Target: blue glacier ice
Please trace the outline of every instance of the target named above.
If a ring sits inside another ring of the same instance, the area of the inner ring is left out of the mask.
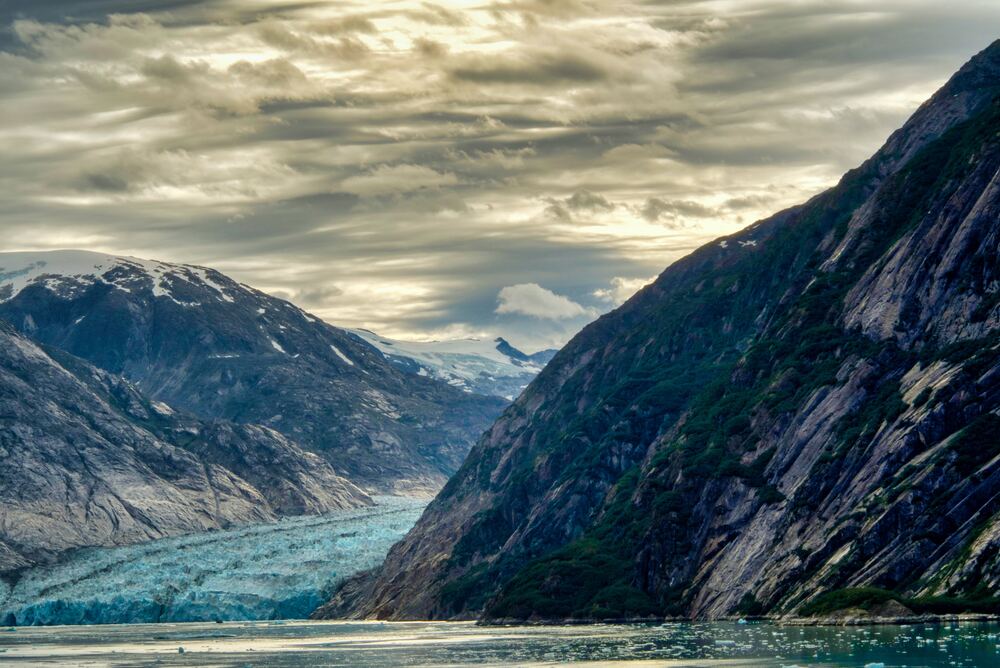
[[[339,511],[325,515],[285,519],[275,523],[163,539],[127,547],[82,549],[57,565],[25,571],[15,583],[0,581],[0,623],[30,625],[295,619],[307,617],[345,577],[379,564],[391,546],[413,526],[427,501],[402,497],[377,497],[375,507]]]

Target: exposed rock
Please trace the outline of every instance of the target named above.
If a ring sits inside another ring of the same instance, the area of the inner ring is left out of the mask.
[[[478,443],[462,467],[376,573],[351,583],[324,610],[324,615],[390,618],[616,618],[651,614],[714,618],[735,614],[788,614],[821,592],[870,585],[915,595],[968,595],[981,585],[996,594],[1000,540],[1000,266],[1000,41],[969,62],[862,166],[848,173],[834,189],[680,259],[622,307],[587,327],[565,347]]]
[[[109,372],[126,377],[148,397],[203,418],[265,425],[279,431],[306,449],[320,454],[341,474],[373,491],[434,493],[459,466],[471,445],[507,402],[499,398],[469,394],[440,381],[402,372],[358,337],[327,324],[287,302],[254,290],[210,269],[79,251],[55,251],[46,253],[0,253],[0,284],[9,286],[7,299],[0,300],[0,316],[35,340],[67,351]]]
[[[220,528],[239,523],[271,521],[280,515],[318,513],[372,503],[365,493],[335,473],[323,459],[304,451],[280,434],[266,427],[200,421],[144,397],[131,385],[59,350],[49,353],[0,322],[0,573],[47,561],[76,546],[121,545],[169,535]]]

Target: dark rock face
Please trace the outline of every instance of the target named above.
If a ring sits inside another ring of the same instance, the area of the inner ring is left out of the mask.
[[[7,284],[7,300],[0,303],[0,316],[36,341],[63,349],[131,382],[146,396],[200,417],[263,425],[277,430],[306,449],[320,454],[342,475],[373,491],[434,492],[457,469],[474,441],[503,408],[503,399],[466,394],[441,382],[405,373],[388,363],[380,353],[356,337],[316,319],[293,305],[238,283],[213,270],[77,251],[58,251],[47,253],[0,253],[0,286]]]
[[[406,538],[392,549],[380,571],[347,584],[320,614],[390,618],[599,618],[664,615],[713,618],[732,614],[789,613],[822,591],[870,585],[915,595],[995,595],[1000,583],[1000,138],[1000,41],[973,59],[869,160],[826,193],[727,238],[710,243],[675,264],[622,307],[589,326],[568,344],[486,434]]]
[[[365,493],[333,471],[324,459],[304,451],[272,428],[202,421],[180,414],[161,402],[147,400],[129,383],[58,350],[46,351],[5,324],[0,324],[0,573],[47,561],[74,547],[134,543],[168,535],[219,528],[238,523],[271,521],[284,514],[311,514],[372,503]]]

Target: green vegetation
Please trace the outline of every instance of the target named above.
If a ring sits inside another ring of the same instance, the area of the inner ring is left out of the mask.
[[[571,618],[586,619],[607,619],[644,617],[660,614],[659,607],[644,593],[629,583],[631,564],[618,553],[608,553],[600,541],[590,538],[575,541],[549,556],[528,564],[505,586],[498,600],[487,611],[487,617],[527,619],[534,616],[553,619]]]
[[[913,405],[917,408],[924,406],[931,398],[933,396],[934,390],[928,387],[923,390],[915,397]]]
[[[804,616],[824,616],[842,610],[853,608],[858,608],[866,610],[893,600],[900,601],[901,597],[890,591],[877,588],[850,588],[825,592],[800,608],[799,613]]]
[[[951,450],[956,453],[955,467],[959,474],[966,477],[972,474],[995,457],[1000,454],[1000,417],[990,412],[974,420],[957,435],[951,445]]]
[[[441,591],[441,600],[443,605],[455,613],[470,609],[474,610],[483,608],[492,591],[491,578],[487,564],[480,563],[463,576],[446,584]]]
[[[985,595],[969,597],[907,597],[898,593],[883,589],[867,587],[865,588],[851,588],[831,591],[820,595],[799,609],[800,614],[807,617],[824,616],[843,610],[856,608],[868,611],[890,601],[896,601],[917,614],[935,614],[939,615],[969,613],[992,614],[1000,614],[1000,598]]]
[[[748,592],[743,595],[733,612],[735,614],[751,617],[762,616],[765,612],[765,608],[756,598],[752,593]]]
[[[584,330],[579,350],[595,351],[601,362],[580,368],[560,389],[561,398],[531,436],[532,455],[520,458],[515,491],[505,494],[513,503],[545,492],[531,487],[542,466],[557,472],[560,484],[603,478],[613,480],[620,464],[675,428],[675,436],[659,445],[642,477],[636,468],[622,476],[599,520],[580,538],[512,570],[486,615],[493,617],[603,618],[684,612],[684,583],[652,597],[635,587],[643,580],[635,570],[636,546],[653,540],[665,551],[656,558],[672,564],[699,547],[694,543],[699,523],[691,511],[707,496],[736,480],[756,490],[759,503],[770,504],[785,500],[765,475],[775,452],[759,446],[783,416],[801,409],[807,398],[823,388],[839,385],[838,374],[849,359],[861,359],[873,369],[863,400],[837,426],[837,442],[820,458],[811,480],[791,502],[803,513],[821,502],[837,478],[835,467],[847,466],[884,426],[900,419],[908,408],[901,395],[900,378],[916,361],[953,360],[975,374],[996,358],[995,341],[975,341],[936,350],[930,343],[915,353],[843,328],[843,300],[864,273],[904,235],[933,216],[975,166],[975,154],[1000,123],[1000,106],[994,104],[986,113],[957,126],[919,152],[905,167],[882,183],[865,226],[847,233],[853,212],[872,194],[884,165],[874,160],[847,174],[838,187],[762,226],[762,243],[751,252],[707,246],[676,264],[671,280],[658,283],[655,308],[649,303],[618,314],[618,325]],[[992,417],[968,427],[953,444],[960,472],[974,471],[1000,450],[983,440],[999,426]],[[510,528],[484,516],[474,546],[460,546],[463,558],[483,550],[482,540],[499,546]],[[873,604],[896,594],[848,590],[840,599],[821,598],[811,605]],[[902,328],[917,324],[920,303],[910,301],[901,309]],[[832,243],[844,243],[841,265],[822,269]],[[910,488],[902,478],[891,491],[892,499]],[[926,390],[913,401],[919,407],[934,399]],[[763,610],[759,601],[747,599],[740,608]],[[470,582],[454,583],[456,599]],[[913,605],[958,605],[923,600]]]
[[[648,527],[648,520],[636,520],[630,499],[639,481],[638,467],[632,467],[621,479],[614,490],[614,498],[601,521],[587,536],[572,542],[555,552],[530,562],[509,581],[486,611],[486,617],[527,619],[535,616],[554,619],[617,619],[664,615],[661,606],[633,584],[632,548]]]

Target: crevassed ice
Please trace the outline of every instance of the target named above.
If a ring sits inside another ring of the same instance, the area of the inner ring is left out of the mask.
[[[522,388],[542,369],[538,366],[527,362],[515,361],[498,350],[495,341],[476,339],[466,339],[424,342],[405,341],[387,338],[364,329],[350,329],[349,331],[373,346],[387,358],[396,357],[408,358],[417,364],[419,375],[431,376],[467,391],[474,391],[476,382],[486,379],[493,380],[500,378],[520,379]]]
[[[400,497],[378,497],[374,507],[338,511],[326,515],[286,519],[275,523],[163,539],[129,547],[83,549],[56,566],[27,570],[14,585],[0,583],[0,622],[33,625],[284,619],[306,618],[344,578],[379,564],[389,549],[415,522],[427,501]]]

